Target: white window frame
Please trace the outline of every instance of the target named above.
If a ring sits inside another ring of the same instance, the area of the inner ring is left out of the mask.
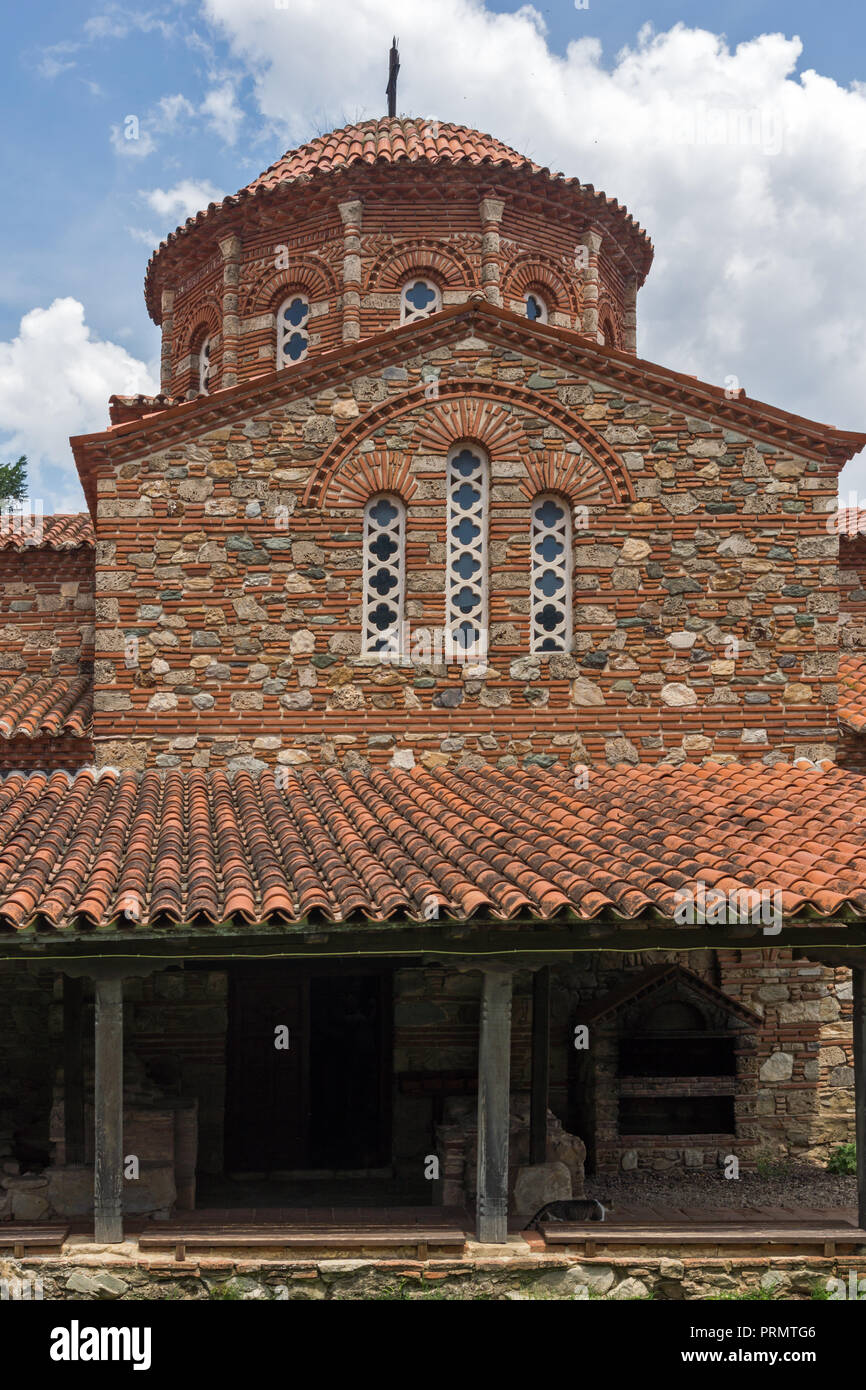
[[[363,536],[363,578],[362,655],[378,657],[383,660],[400,661],[403,656],[403,639],[405,608],[406,530],[406,509],[401,497],[383,491],[369,498],[364,509]],[[379,535],[386,535],[396,542],[397,548],[395,555],[384,561],[371,554],[370,547]],[[372,625],[372,613],[382,602],[391,605],[395,611],[394,622],[385,630]],[[386,597],[372,588],[372,578],[380,569],[390,573],[397,581],[395,589]],[[387,502],[396,509],[397,516],[391,523],[383,523],[373,518],[372,512],[380,502]],[[384,648],[379,645],[387,636],[387,644]]]
[[[441,291],[436,283],[425,275],[420,274],[405,282],[401,290],[400,306],[401,304],[400,321],[401,325],[425,320],[440,310],[442,306],[442,300]],[[407,299],[407,294],[417,283],[422,283],[434,292],[435,298],[431,307],[421,310],[415,309]]]
[[[475,659],[480,664],[486,662],[489,638],[489,585],[488,562],[489,498],[489,457],[483,449],[471,441],[459,441],[449,452],[447,459],[446,509],[446,659],[465,661]],[[480,468],[473,482],[478,486],[479,500],[468,510],[455,506],[454,499],[461,486],[471,480],[456,468],[456,460],[465,450],[479,459]],[[462,624],[472,621],[479,630],[479,638],[468,654],[456,635]],[[457,604],[456,597],[466,586],[477,592],[477,611],[469,618]],[[454,537],[454,529],[463,519],[468,519],[479,526],[479,535],[467,544]],[[455,565],[465,553],[479,560],[479,569],[476,577],[466,578],[457,573]]]
[[[525,317],[529,318],[528,311],[528,302],[530,298],[534,299],[538,305],[540,310],[539,316],[534,319],[530,319],[530,322],[547,324],[549,320],[549,308],[546,300],[540,293],[533,289],[529,289],[524,293],[523,300]]]
[[[571,506],[568,500],[556,492],[544,492],[532,498],[530,533],[530,652],[543,656],[570,651],[573,637],[573,534]],[[561,542],[563,548],[560,556],[551,561],[536,556],[536,546],[547,535]],[[562,579],[561,597],[544,595],[539,586],[542,575],[551,572]],[[563,512],[563,521],[550,526],[539,523],[537,513],[549,501]],[[552,632],[542,627],[539,620],[542,610],[550,605],[560,611],[560,620]],[[557,645],[544,648],[542,644],[553,639]]]
[[[299,290],[288,294],[278,307],[276,315],[276,368],[281,369],[295,366],[305,359],[310,349],[309,321],[311,316],[311,304],[307,295]],[[285,323],[283,317],[284,312],[295,300],[301,300],[306,306],[306,314],[302,322],[297,326]],[[285,343],[296,334],[302,336],[305,341],[304,350],[298,358],[293,360],[286,357],[284,351]]]
[[[210,386],[212,365],[211,360],[212,345],[213,341],[210,334],[206,334],[202,340],[197,354],[198,366],[198,386],[199,394],[208,395]]]

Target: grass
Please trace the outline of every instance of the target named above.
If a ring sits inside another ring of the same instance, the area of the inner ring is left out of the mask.
[[[856,1143],[850,1142],[838,1146],[831,1155],[826,1165],[828,1173],[847,1175],[856,1175]]]

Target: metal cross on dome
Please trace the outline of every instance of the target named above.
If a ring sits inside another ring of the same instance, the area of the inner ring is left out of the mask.
[[[400,67],[398,45],[396,35],[392,39],[392,45],[389,56],[389,76],[386,91],[388,99],[388,114],[391,118],[396,116],[396,97],[397,79]]]

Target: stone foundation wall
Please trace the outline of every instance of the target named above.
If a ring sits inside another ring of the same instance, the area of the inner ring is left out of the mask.
[[[866,1256],[835,1258],[769,1255],[738,1258],[674,1257],[651,1254],[621,1258],[579,1259],[547,1255],[540,1257],[517,1251],[504,1259],[470,1255],[461,1260],[339,1259],[276,1261],[221,1259],[202,1260],[189,1268],[155,1267],[127,1256],[80,1255],[74,1260],[38,1259],[0,1260],[0,1280],[5,1280],[10,1298],[39,1296],[50,1301],[125,1301],[230,1299],[248,1301],[429,1299],[522,1301],[527,1300],[697,1300],[742,1294],[769,1300],[811,1300],[817,1291],[827,1291],[829,1280],[841,1280],[847,1292],[852,1269],[861,1280],[866,1272]]]

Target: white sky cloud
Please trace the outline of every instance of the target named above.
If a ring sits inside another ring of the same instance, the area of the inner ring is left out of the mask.
[[[225,194],[206,180],[185,179],[168,189],[157,188],[147,191],[143,191],[141,195],[165,225],[166,231],[173,230],[188,217],[207,207],[210,202],[220,202]]]
[[[245,118],[244,112],[238,104],[234,84],[230,81],[225,81],[209,91],[200,108],[201,113],[206,117],[212,129],[227,145],[235,145],[241,126]]]
[[[22,318],[18,335],[10,341],[0,342],[0,459],[5,461],[27,454],[31,496],[44,498],[45,511],[80,508],[83,502],[68,441],[70,435],[100,430],[108,426],[108,399],[111,394],[153,393],[159,389],[153,370],[116,343],[98,340],[86,324],[83,304],[72,298],[59,298],[47,308],[34,308]]]
[[[112,125],[110,129],[110,142],[116,153],[125,158],[145,158],[155,151],[156,145],[150,132],[136,114],[130,114],[124,118],[123,123]]]

